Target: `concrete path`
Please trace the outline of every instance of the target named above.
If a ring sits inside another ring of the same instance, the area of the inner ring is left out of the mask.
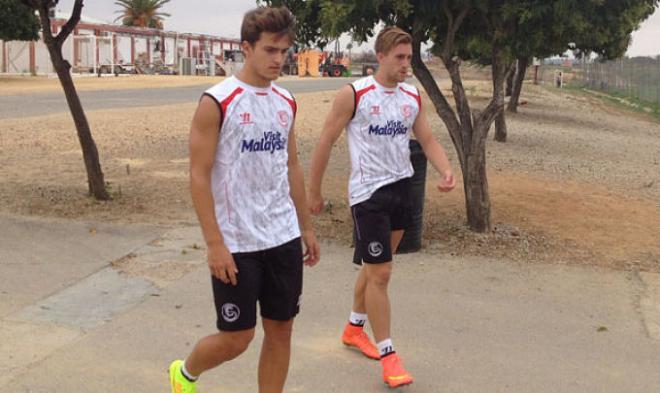
[[[391,291],[394,319],[393,342],[417,381],[403,392],[633,392],[646,393],[659,391],[660,383],[660,318],[660,282],[658,276],[580,267],[520,264],[486,259],[458,259],[421,252],[397,257]],[[0,242],[3,314],[0,323],[0,385],[7,384],[3,392],[168,392],[166,369],[172,359],[186,356],[198,338],[213,332],[215,323],[210,284],[198,228],[176,228],[164,232],[159,228],[99,226],[95,224],[0,217],[2,237],[16,233],[13,240],[20,239],[21,228],[32,228],[34,242]],[[296,322],[292,364],[285,392],[387,392],[379,380],[379,364],[341,346],[338,338],[349,312],[355,270],[352,266],[350,248],[324,242],[322,264],[306,270],[302,312]],[[256,367],[261,337],[259,333],[250,349],[241,357],[202,376],[198,392],[256,392]],[[7,282],[20,279],[23,270],[30,279],[8,291]],[[75,268],[87,259],[96,265],[91,274]],[[55,266],[45,273],[31,264],[48,261]],[[51,260],[54,253],[48,245],[61,246],[60,257]],[[78,237],[56,240],[62,233],[78,233]],[[93,239],[105,239],[89,242],[89,227],[97,228]],[[52,288],[33,295],[32,291],[42,285]],[[84,253],[77,251],[83,243],[89,246]],[[76,278],[63,273],[72,269]]]
[[[149,106],[156,106],[180,103],[195,102],[201,97],[201,93],[211,85],[201,85],[188,87],[114,90],[78,92],[85,110],[94,110]],[[46,93],[0,96],[0,119],[28,117],[69,111],[63,91],[59,91],[55,93]],[[357,78],[324,78],[311,80],[285,80],[278,84],[290,90],[293,94],[329,90],[336,90]]]

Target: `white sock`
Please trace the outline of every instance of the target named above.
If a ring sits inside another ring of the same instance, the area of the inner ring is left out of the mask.
[[[192,382],[195,382],[198,378],[199,377],[193,376],[192,375],[192,374],[187,371],[185,364],[185,360],[181,367],[181,372],[183,376],[187,379]]]
[[[377,345],[381,358],[385,357],[387,355],[395,352],[393,347],[392,340],[389,338],[377,343]]]
[[[353,311],[352,310],[349,319],[350,324],[354,325],[355,326],[364,326],[367,320],[367,314],[359,313],[357,313]]]

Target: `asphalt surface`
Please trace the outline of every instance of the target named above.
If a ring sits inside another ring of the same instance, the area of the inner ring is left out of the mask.
[[[660,275],[576,266],[522,264],[504,260],[451,257],[422,252],[396,257],[390,292],[393,314],[392,336],[395,347],[416,381],[402,392],[457,393],[585,393],[648,393],[660,391]],[[166,370],[170,360],[187,356],[196,340],[215,331],[215,317],[209,275],[199,229],[106,224],[0,215],[0,391],[24,393],[169,392]],[[380,380],[379,364],[341,346],[339,338],[350,310],[355,268],[351,263],[352,250],[342,245],[322,243],[322,262],[314,268],[306,268],[302,311],[295,323],[290,372],[285,392],[388,392]],[[197,87],[81,92],[86,110],[162,105],[196,101],[206,86]],[[257,392],[257,366],[262,335],[260,331],[246,354],[201,376],[198,392]],[[0,118],[21,117],[68,111],[62,93],[0,97]],[[294,93],[337,89],[351,79],[328,79],[280,83]]]
[[[522,264],[503,260],[449,257],[422,252],[397,256],[390,288],[393,314],[392,336],[395,347],[416,381],[401,392],[454,393],[585,393],[653,393],[660,387],[660,338],[658,334],[660,302],[660,275],[571,266]],[[215,331],[215,315],[205,251],[198,227],[171,229],[17,217],[0,215],[0,338],[0,390],[4,392],[34,393],[123,392],[169,392],[166,368],[173,359],[186,357],[198,339]],[[352,249],[342,245],[322,243],[322,262],[306,270],[302,308],[294,327],[291,368],[285,392],[389,392],[381,381],[378,363],[342,346],[339,337],[349,315],[356,269],[351,263]],[[262,336],[261,329],[245,354],[201,376],[198,392],[257,392],[257,367]]]
[[[201,85],[188,87],[140,89],[85,91],[78,92],[85,111],[94,110],[166,105],[181,103],[196,102],[202,94],[210,85]],[[19,95],[0,96],[0,119],[28,117],[69,111],[63,91],[55,93],[43,93]],[[324,78],[315,80],[291,81],[278,82],[279,85],[291,91],[293,94],[329,90],[335,90],[357,78]]]

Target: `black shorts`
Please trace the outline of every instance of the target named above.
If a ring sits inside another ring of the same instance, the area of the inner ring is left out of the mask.
[[[303,257],[301,239],[297,238],[277,247],[261,251],[232,254],[238,270],[237,279],[237,285],[226,284],[212,275],[212,282],[214,299],[217,315],[217,328],[222,331],[238,331],[254,328],[256,324],[256,303],[259,302],[261,317],[274,320],[287,321],[298,315],[302,290],[303,266]]]
[[[355,244],[357,257],[353,260],[360,265],[362,261],[366,263],[383,263],[392,261],[392,255],[395,250],[391,250],[391,232],[397,230],[404,230],[409,227],[412,220],[412,203],[410,189],[410,178],[405,178],[394,183],[386,185],[380,188],[367,200],[351,207],[352,215],[355,227],[356,240]]]

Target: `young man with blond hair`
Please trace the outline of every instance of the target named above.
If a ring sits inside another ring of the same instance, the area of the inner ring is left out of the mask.
[[[219,333],[201,339],[185,361],[177,360],[170,365],[170,382],[173,393],[195,393],[195,383],[200,374],[238,356],[245,351],[255,335],[257,301],[259,305],[264,335],[258,370],[259,393],[282,393],[289,365],[293,319],[298,314],[302,289],[303,264],[311,266],[319,261],[319,249],[306,203],[303,173],[297,160],[296,141],[293,126],[296,113],[296,104],[292,94],[273,83],[280,74],[288,49],[294,42],[295,20],[289,9],[260,7],[245,14],[241,30],[241,44],[246,63],[239,73],[208,89],[201,99],[193,119],[190,134],[190,166],[192,198],[207,246],[207,257],[211,276]]]
[[[309,200],[308,204],[313,214],[318,214],[323,206],[321,187],[323,175],[328,164],[331,148],[346,127],[352,167],[349,183],[349,200],[357,238],[355,246],[364,263],[355,283],[353,307],[342,337],[344,344],[358,348],[367,357],[381,360],[383,381],[391,387],[397,387],[413,383],[413,378],[405,369],[393,346],[390,333],[390,304],[387,290],[392,270],[392,255],[396,250],[411,219],[410,178],[413,174],[409,146],[411,130],[431,163],[442,177],[437,187],[440,192],[447,192],[455,188],[455,180],[444,150],[434,137],[429,123],[422,108],[420,94],[414,86],[404,83],[409,71],[412,55],[412,40],[410,35],[397,27],[387,27],[378,34],[375,46],[379,67],[375,75],[360,79],[340,89],[325,122],[321,137],[312,155]],[[377,346],[372,343],[363,329],[367,317],[371,325]]]

